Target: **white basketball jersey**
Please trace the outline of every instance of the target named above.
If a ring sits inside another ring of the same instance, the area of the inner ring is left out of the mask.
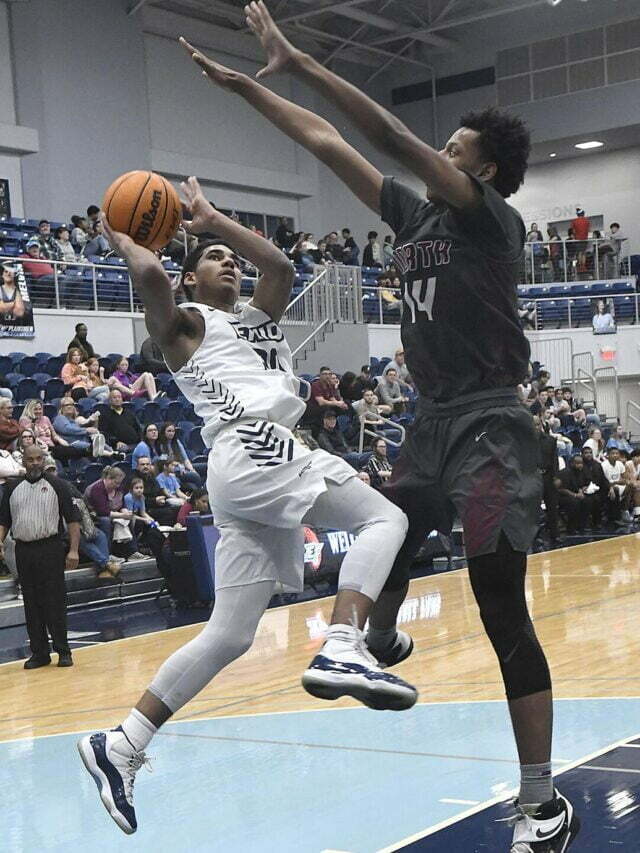
[[[182,394],[193,404],[196,414],[203,419],[202,437],[205,444],[210,447],[217,432],[223,427],[241,418],[260,418],[293,429],[305,409],[304,397],[308,394],[308,384],[294,375],[290,348],[280,327],[266,313],[249,303],[240,304],[236,313],[230,313],[198,303],[181,303],[180,309],[195,308],[203,315],[205,327],[203,341],[186,364],[172,375]]]

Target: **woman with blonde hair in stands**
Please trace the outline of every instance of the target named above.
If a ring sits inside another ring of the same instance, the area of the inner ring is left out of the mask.
[[[124,399],[127,400],[147,395],[152,402],[159,395],[156,386],[155,379],[150,372],[145,372],[139,375],[129,371],[129,362],[126,357],[122,356],[115,360],[113,372],[108,381],[110,389],[116,388],[121,391]]]
[[[606,459],[606,454],[605,445],[600,428],[596,427],[591,427],[589,430],[589,438],[584,442],[583,447],[587,447],[591,449],[594,457],[599,463]]]
[[[54,459],[62,461],[84,457],[92,455],[88,447],[75,446],[57,433],[49,418],[45,415],[42,402],[37,399],[31,399],[26,402],[22,415],[19,420],[21,430],[28,429],[32,431],[37,443],[45,449]]]
[[[64,384],[70,388],[69,392],[74,401],[87,396],[89,388],[89,373],[87,365],[83,360],[84,355],[81,349],[77,347],[71,347],[67,353],[67,360],[62,368],[60,377]]]
[[[99,431],[96,425],[100,414],[96,412],[86,418],[78,414],[74,401],[71,397],[63,397],[59,404],[58,414],[54,420],[54,427],[57,433],[68,441],[71,446],[83,448],[90,448],[93,456],[97,458],[104,455],[106,444],[105,437]]]

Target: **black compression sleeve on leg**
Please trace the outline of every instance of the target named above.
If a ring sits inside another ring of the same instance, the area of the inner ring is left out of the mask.
[[[495,553],[469,559],[469,576],[485,630],[498,657],[504,681],[507,698],[512,700],[551,689],[551,679],[545,655],[540,645],[528,612],[525,595],[526,553],[513,550],[504,533],[502,533]]]

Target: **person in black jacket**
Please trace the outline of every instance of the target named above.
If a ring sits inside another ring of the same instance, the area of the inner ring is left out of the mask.
[[[591,480],[584,468],[582,455],[576,454],[571,459],[567,468],[560,472],[557,480],[559,495],[559,506],[567,513],[567,534],[584,533],[587,522],[590,516],[595,527],[599,524],[600,512],[600,501],[598,497],[598,492],[591,494],[587,493]]]
[[[166,497],[157,482],[153,466],[148,456],[139,456],[137,462],[137,466],[135,470],[135,476],[143,480],[144,488],[144,496],[146,508],[149,515],[162,525],[175,525],[179,507],[169,506]]]
[[[316,437],[319,447],[331,454],[343,457],[354,451],[348,444],[342,432],[337,426],[337,418],[336,413],[332,410],[325,410],[323,414],[322,427]]]
[[[109,394],[109,408],[101,411],[100,424],[100,430],[106,437],[107,443],[119,451],[131,450],[141,439],[141,427],[132,409],[123,406],[122,393],[116,389],[112,389]]]
[[[559,472],[559,467],[557,447],[557,439],[548,433],[548,424],[542,422],[541,417],[535,416],[534,423],[539,432],[541,468],[543,483],[543,499],[546,511],[546,526],[552,544],[557,544],[559,540],[558,527],[558,490],[556,484]]]

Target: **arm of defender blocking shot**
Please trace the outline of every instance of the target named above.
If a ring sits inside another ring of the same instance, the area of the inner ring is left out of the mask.
[[[280,249],[262,236],[253,232],[215,209],[205,197],[196,178],[191,176],[187,182],[181,184],[185,204],[193,219],[189,222],[185,222],[185,227],[193,233],[210,232],[219,236],[222,240],[257,267],[261,273],[252,298],[252,304],[269,315],[275,322],[279,321],[289,302],[295,273],[292,263]]]
[[[471,207],[478,202],[478,193],[470,178],[443,158],[436,150],[419,139],[404,123],[357,88],[326,68],[309,55],[295,48],[285,37],[275,23],[263,2],[251,2],[245,9],[248,27],[257,35],[267,53],[268,65],[257,74],[259,78],[277,71],[287,71],[301,78],[342,111],[377,148],[400,163],[416,175],[440,197],[453,206],[459,208]]]
[[[288,136],[308,150],[329,167],[352,191],[366,205],[375,213],[380,214],[380,197],[383,180],[382,174],[346,141],[332,125],[324,119],[272,92],[248,76],[218,64],[193,47],[182,37],[180,42],[203,72],[212,82],[241,96]]]

